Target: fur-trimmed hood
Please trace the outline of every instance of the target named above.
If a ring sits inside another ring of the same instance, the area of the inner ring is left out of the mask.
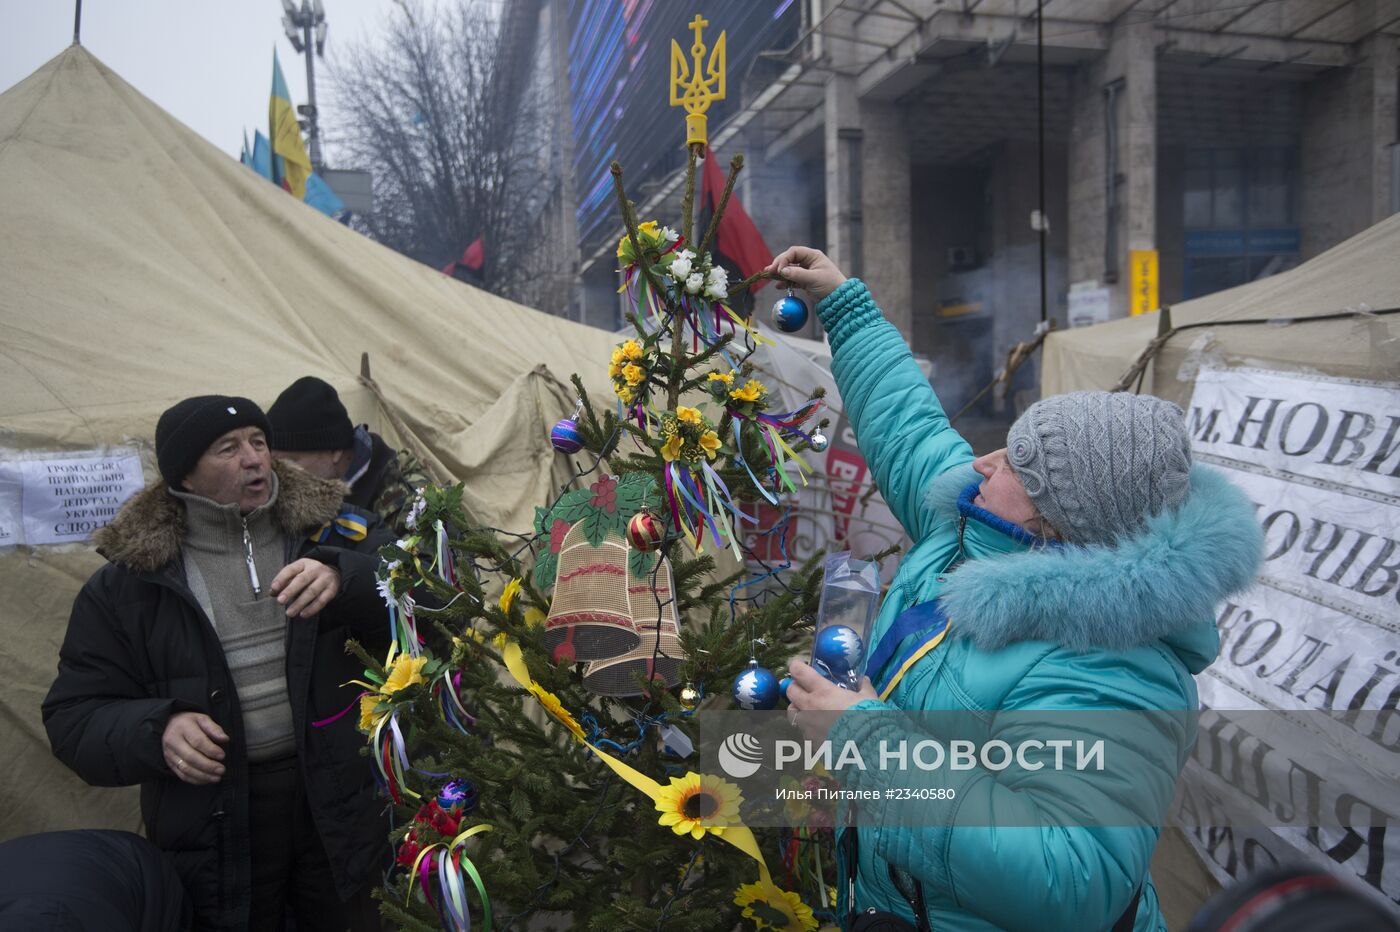
[[[92,537],[98,552],[111,562],[138,572],[154,573],[177,559],[186,534],[185,505],[170,493],[164,480],[157,479],[125,503],[111,523],[97,530]],[[344,482],[318,478],[292,465],[274,459],[273,468],[277,478],[277,497],[272,507],[273,519],[284,533],[294,536],[308,535],[336,517],[349,488]]]
[[[1251,585],[1262,559],[1263,535],[1252,502],[1219,472],[1198,464],[1191,469],[1189,494],[1181,506],[1148,519],[1140,533],[1111,544],[1022,549],[1007,553],[969,553],[970,558],[948,574],[940,595],[956,636],[968,638],[981,649],[994,650],[1017,641],[1042,640],[1077,651],[1127,649],[1162,640],[1182,654],[1199,653],[1192,632],[1212,620],[1219,601]],[[940,475],[928,492],[927,504],[943,518],[958,519],[957,496],[980,477],[966,466]],[[1193,667],[1213,658],[1182,656]]]

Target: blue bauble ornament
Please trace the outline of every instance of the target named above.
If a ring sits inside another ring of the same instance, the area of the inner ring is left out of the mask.
[[[780,695],[786,700],[788,689],[792,683],[792,678],[789,676],[784,676],[779,682],[778,687]]]
[[[550,437],[553,447],[560,452],[570,455],[576,453],[582,448],[583,444],[576,422],[570,418],[565,418],[557,422],[552,429]]]
[[[793,333],[806,326],[809,316],[808,306],[789,289],[786,295],[774,303],[772,310],[772,317],[774,325],[780,330],[786,333]]]
[[[836,678],[845,678],[857,669],[863,658],[864,645],[860,636],[850,627],[843,625],[828,625],[816,634],[813,656],[814,665],[821,671],[823,666]]]
[[[777,677],[769,670],[759,665],[754,659],[746,669],[737,676],[733,684],[732,693],[735,703],[744,710],[770,710],[776,706],[779,693]]]
[[[470,811],[476,806],[478,793],[474,784],[469,781],[451,781],[443,786],[438,793],[437,800],[439,807],[446,811],[458,811],[465,812]]]

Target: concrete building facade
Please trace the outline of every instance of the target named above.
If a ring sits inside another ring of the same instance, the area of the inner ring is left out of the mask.
[[[1104,317],[1126,316],[1155,256],[1157,304],[1167,305],[1273,274],[1321,252],[1400,208],[1397,130],[1400,0],[1050,0],[1037,16],[1036,0],[790,0],[770,4],[778,14],[797,18],[796,27],[733,76],[740,102],[711,133],[721,158],[743,150],[748,164],[738,193],[774,252],[794,242],[823,247],[847,273],[865,278],[891,320],[934,362],[934,381],[950,410],[968,402],[999,370],[1010,347],[1031,337],[1043,317],[1069,326],[1071,311]],[[608,237],[579,236],[575,317],[608,326],[618,318]],[[1033,364],[1019,373],[1006,394],[990,393],[975,408],[980,416],[1008,420],[1037,394],[1038,371]],[[677,205],[676,166],[633,181],[658,216]],[[711,3],[705,15],[723,27],[723,11]]]

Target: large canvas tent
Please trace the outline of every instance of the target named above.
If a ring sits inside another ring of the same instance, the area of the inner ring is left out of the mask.
[[[1393,829],[1350,828],[1365,804],[1396,812],[1397,741],[1391,710],[1400,697],[1393,663],[1400,646],[1397,571],[1400,517],[1400,216],[1396,214],[1288,272],[1156,312],[1048,336],[1045,344],[1041,394],[1123,387],[1173,400],[1186,410],[1196,459],[1224,469],[1256,501],[1266,533],[1265,564],[1254,587],[1221,607],[1221,657],[1197,679],[1208,709],[1206,728],[1238,728],[1228,746],[1202,738],[1182,777],[1178,832],[1166,835],[1152,866],[1160,888],[1192,907],[1209,893],[1210,882],[1184,851],[1188,843],[1221,883],[1276,862],[1312,864],[1363,881],[1393,903],[1400,902],[1400,876],[1394,867],[1400,846]],[[1282,823],[1278,815],[1295,806],[1293,778],[1304,773],[1318,776],[1311,827]],[[1339,723],[1322,742],[1298,736],[1322,722]],[[1286,737],[1260,742],[1253,730],[1266,722]],[[1272,814],[1258,807],[1267,786],[1276,794]],[[1353,722],[1366,721],[1390,723],[1371,734]]]
[[[1400,307],[1400,214],[1396,214],[1290,271],[1170,307],[1168,325],[1177,331],[1164,341],[1147,366],[1140,389],[1186,406],[1194,387],[1194,374],[1202,359],[1248,359],[1269,368],[1304,368],[1334,376],[1393,381],[1400,377],[1400,314],[1389,313]],[[1113,388],[1164,328],[1161,311],[1052,334],[1045,339],[1041,397],[1069,391]]]
[[[74,45],[0,97],[0,466],[77,451],[135,450],[147,480],[156,476],[150,440],[158,413],[182,397],[213,392],[247,395],[266,406],[296,377],[315,373],[337,386],[353,417],[421,454],[438,475],[467,481],[468,502],[480,518],[499,528],[528,528],[536,504],[569,475],[547,441],[550,425],[573,407],[569,373],[584,373],[590,391],[607,396],[606,361],[614,336],[493,297],[385,249],[291,198],[180,124],[80,47]],[[72,598],[101,561],[88,545],[0,546],[0,650],[7,686],[0,694],[0,743],[8,762],[0,786],[0,838],[41,830],[84,826],[139,827],[135,792],[88,788],[50,755],[39,717],[39,704],[51,681]],[[17,508],[22,493],[0,480],[0,503]],[[366,352],[377,391],[359,379]]]

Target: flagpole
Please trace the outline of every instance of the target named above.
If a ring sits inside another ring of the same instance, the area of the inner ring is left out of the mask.
[[[81,45],[80,38],[82,4],[82,0],[75,0],[75,15],[74,24],[73,45]]]

